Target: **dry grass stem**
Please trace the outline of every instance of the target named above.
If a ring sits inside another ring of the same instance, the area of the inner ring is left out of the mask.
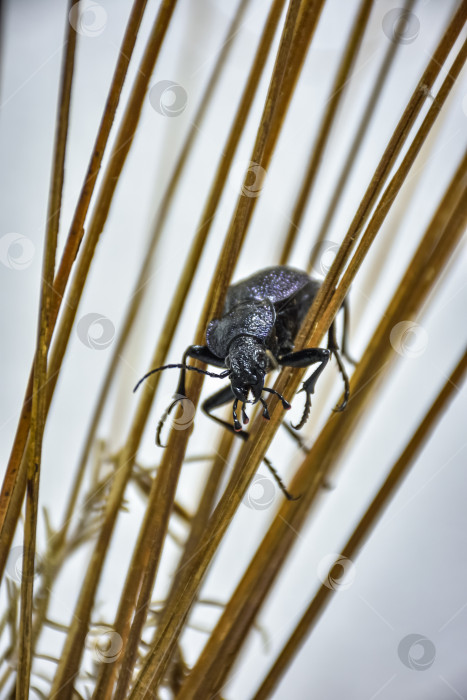
[[[436,120],[438,115],[465,63],[467,55],[467,39],[460,49],[447,76],[433,102],[420,128],[417,132],[403,161],[382,196],[357,249],[342,277],[339,287],[325,312],[325,318],[330,324],[338,311],[348,292],[351,284],[366,255],[406,178],[420,150]]]
[[[464,379],[467,368],[467,351],[463,356],[440,392],[404,450],[391,469],[386,479],[341,552],[341,557],[348,559],[356,558],[383,514],[391,499],[412,467],[415,460],[432,434],[448,406],[457,394]],[[269,698],[294,657],[320,617],[334,592],[330,587],[323,584],[318,590],[286,644],[258,690],[255,694],[253,700],[265,700]]]
[[[375,204],[411,130],[440,72],[464,26],[467,16],[467,2],[462,2],[450,22],[430,60],[385,150],[345,237],[309,313],[310,326],[305,322],[303,328],[303,336],[307,336],[307,331],[316,320],[319,314],[323,312],[325,303],[329,303],[341,274],[359,235]],[[337,293],[331,303],[334,314],[341,305],[336,305]],[[296,344],[300,347],[303,338],[299,337]],[[349,284],[349,275],[346,281],[347,292]],[[342,303],[345,294],[340,297]],[[328,318],[329,325],[333,318]]]
[[[279,264],[286,264],[290,256],[307,205],[309,201],[312,190],[322,159],[341,100],[345,93],[345,88],[359,51],[363,37],[370,15],[372,4],[372,0],[362,0],[360,7],[355,20],[350,37],[345,47],[345,51],[336,76],[318,134],[314,143],[308,167],[300,189],[292,215],[289,229],[280,256]]]
[[[123,41],[100,126],[86,175],[75,211],[61,261],[54,281],[48,329],[47,342],[50,342],[67,283],[84,233],[84,223],[115,115],[124,81],[147,0],[135,0]],[[14,533],[24,495],[26,480],[25,467],[18,476],[28,436],[30,423],[33,370],[32,367],[11,454],[0,495],[0,530],[2,534],[0,545],[0,572],[3,572],[7,555]],[[19,478],[18,487],[14,486]]]
[[[341,171],[328,205],[311,252],[308,265],[308,271],[312,270],[317,258],[320,247],[327,235],[349,176],[357,157],[368,128],[394,62],[397,51],[400,45],[396,42],[389,42],[382,64],[374,80],[374,86],[369,96],[358,128],[352,141],[347,157],[343,163]],[[409,0],[405,4],[405,11],[410,12],[416,0]]]
[[[26,460],[27,468],[26,510],[23,547],[23,575],[21,581],[20,633],[16,693],[17,700],[27,700],[29,693],[33,640],[32,631],[33,593],[36,547],[36,537],[42,446],[46,417],[46,387],[47,365],[50,338],[48,331],[50,318],[56,253],[64,178],[64,168],[69,119],[76,41],[76,33],[71,23],[67,23],[67,37],[62,70],[57,121],[46,230],[43,260],[37,340],[34,362],[34,371],[31,418],[31,433]],[[71,1],[67,7],[71,8]]]
[[[163,0],[149,38],[117,136],[110,161],[105,173],[88,231],[67,298],[67,304],[59,326],[54,344],[50,366],[50,372],[52,387],[62,362],[81,294],[97,244],[108,214],[119,176],[131,146],[150,79],[175,6],[174,0]],[[93,566],[97,572],[102,565],[102,557],[97,546],[89,571],[92,573],[84,583],[77,606],[76,612],[54,680],[51,693],[60,692],[62,698],[71,697],[74,679],[80,662],[87,628],[85,622],[89,617],[98,577],[94,581]],[[99,541],[105,552],[109,541],[111,532],[103,528]],[[108,507],[111,512],[114,507],[120,505],[121,498],[117,504],[109,500]]]

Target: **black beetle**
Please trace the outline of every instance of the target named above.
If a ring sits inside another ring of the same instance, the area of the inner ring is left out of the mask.
[[[242,428],[237,416],[237,407],[241,402],[242,422],[247,425],[246,404],[260,401],[263,407],[263,417],[269,419],[268,407],[262,396],[262,392],[277,394],[285,410],[291,408],[285,398],[274,390],[264,386],[265,374],[281,366],[304,367],[319,363],[318,368],[304,381],[302,389],[307,394],[302,420],[293,428],[297,430],[303,427],[308,417],[316,381],[324,369],[331,355],[335,356],[344,381],[345,389],[343,402],[334,410],[344,410],[349,396],[349,380],[339,353],[334,324],[329,328],[327,348],[309,348],[293,352],[294,342],[299,329],[320,287],[320,282],[311,278],[306,272],[287,266],[273,266],[265,269],[229,287],[222,316],[209,322],[206,333],[206,345],[191,345],[186,350],[181,364],[170,364],[155,369],[145,375],[136,386],[153,373],[170,368],[182,369],[177,390],[178,397],[186,397],[185,386],[186,369],[221,378],[229,377],[231,383],[204,401],[201,408],[209,417],[246,439],[248,435]],[[211,414],[212,410],[233,400],[233,425]],[[188,357],[226,370],[218,375],[186,364]],[[348,312],[344,302],[344,328],[342,354],[353,363],[346,350]],[[176,398],[164,415],[158,426],[157,441],[160,446],[160,431],[164,420],[181,398]]]

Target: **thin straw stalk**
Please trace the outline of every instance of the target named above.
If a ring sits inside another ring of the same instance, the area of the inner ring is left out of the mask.
[[[404,450],[389,472],[388,476],[344,547],[340,556],[346,559],[356,558],[371,535],[393,496],[407,475],[427,441],[432,435],[444,412],[459,390],[467,369],[467,351],[463,356],[440,392]],[[286,644],[256,693],[253,700],[264,700],[270,696],[284,674],[303,643],[311,632],[330,600],[331,589],[322,584]]]
[[[359,126],[352,142],[347,156],[344,162],[332,196],[327,208],[320,228],[316,237],[314,245],[311,251],[307,270],[312,270],[320,251],[320,246],[324,241],[327,235],[335,213],[352,169],[357,158],[362,143],[367,132],[377,104],[385,86],[388,75],[392,67],[395,56],[400,45],[398,42],[388,42],[388,46],[381,66],[375,78],[373,88],[368,98]],[[405,4],[405,12],[410,13],[416,0],[409,0]]]
[[[74,261],[84,233],[84,221],[87,213],[118,104],[123,84],[136,39],[137,34],[147,0],[135,0],[123,41],[98,133],[87,171],[58,270],[54,280],[54,292],[51,304],[47,339],[49,344],[53,332],[61,303]],[[0,495],[0,576],[2,575],[20,511],[26,485],[26,471],[24,467],[18,475],[26,444],[30,423],[33,370],[32,367],[15,438]]]
[[[309,314],[309,318],[316,317],[324,311],[324,304],[330,300],[340,275],[361,232],[371,212],[395,162],[400,153],[412,127],[425,102],[442,67],[461,32],[467,18],[467,2],[463,1],[453,16],[436,49],[431,57],[425,70],[387,146],[342,243],[318,293]],[[339,306],[336,305],[337,295],[330,306],[335,315]],[[333,321],[328,317],[329,324]],[[340,294],[342,303],[344,297]],[[348,277],[346,284],[348,290]]]
[[[121,91],[147,0],[135,0],[123,41],[93,152],[66,243],[61,263],[54,282],[54,289],[56,296],[63,293],[81,238],[84,233],[83,223],[101,164],[103,155],[118,104]],[[33,646],[35,646],[47,613],[53,583],[64,562],[65,544],[67,534],[78,496],[99,416],[103,408],[105,395],[116,363],[111,362],[96,409],[80,463],[75,476],[61,528],[52,535],[52,539],[48,544],[51,560],[43,574],[45,578],[36,602],[33,634]],[[113,360],[121,351],[121,336],[125,337],[125,325],[117,346],[118,353],[114,353]],[[51,321],[55,321],[58,311],[58,306],[52,316]],[[52,322],[49,327],[50,334],[54,326]]]
[[[118,133],[110,161],[107,167],[82,251],[72,283],[54,345],[51,360],[50,373],[52,388],[61,365],[83,288],[98,241],[104,227],[119,177],[132,143],[150,79],[175,7],[175,0],[162,0],[154,25],[152,29]],[[90,582],[90,587],[83,586],[77,607],[77,614],[72,623],[52,686],[52,694],[59,692],[61,698],[69,698],[73,691],[73,682],[78,670],[83,649],[92,602],[97,585],[98,576],[95,581]],[[103,551],[106,551],[111,532],[103,530]],[[97,570],[103,565],[100,553],[95,564]]]
[[[172,586],[167,597],[166,605],[169,606],[172,598],[175,596],[182,578],[184,569],[196,549],[206,527],[210,516],[212,512],[215,500],[223,474],[227,465],[228,458],[232,449],[235,437],[233,433],[223,429],[212,467],[208,476],[204,490],[196,513],[193,517],[191,523],[190,532],[181,558],[175,574]]]
[[[190,532],[170,591],[166,603],[167,606],[176,594],[183,569],[190,559],[197,546],[212,512],[213,503],[218,491],[221,478],[227,465],[227,460],[235,437],[231,432],[224,431],[220,442],[219,449],[213,462],[198,509],[190,524]],[[125,658],[121,668],[115,695],[115,700],[125,697],[131,680],[134,663],[144,623],[144,616],[141,614],[141,624],[140,628],[136,625],[129,630]],[[99,695],[96,688],[95,699],[105,696]],[[138,613],[139,609],[135,612],[135,618]]]
[[[446,77],[410,147],[400,166],[385,191],[372,217],[357,249],[342,277],[338,292],[334,295],[324,315],[331,322],[343,302],[353,280],[365,257],[374,239],[381,227],[417,156],[437,118],[439,113],[464,65],[467,57],[467,39],[460,49]]]
[[[255,94],[284,4],[284,0],[276,0],[270,10],[246,86],[221,159],[201,218],[201,222],[179,282],[173,301],[169,308],[166,319],[152,362],[152,367],[163,364],[180,316],[194,272],[198,263],[213,220],[214,214],[221,196],[233,158]],[[126,581],[114,627],[124,640],[128,636],[131,610],[128,606],[128,600],[133,600],[137,594],[140,579],[132,564],[131,572]],[[109,674],[105,668],[99,681],[99,693],[107,693],[107,688],[111,686],[114,676],[114,668]],[[129,458],[123,462],[128,470],[128,475],[131,470],[131,464],[139,443],[132,439],[127,450]],[[148,400],[136,419],[135,426],[146,420],[151,404]],[[153,396],[158,384],[158,375],[147,386],[152,386]],[[116,486],[120,499],[123,494],[123,479]],[[139,568],[140,576],[143,568]]]
[[[47,361],[50,339],[48,330],[53,291],[52,287],[53,283],[64,177],[64,168],[76,42],[76,32],[68,21],[67,28],[66,50],[63,59],[57,116],[57,126],[55,140],[42,271],[37,340],[34,363],[34,373],[31,420],[31,435],[27,457],[27,482],[23,561],[23,574],[21,580],[21,597],[20,624],[16,694],[17,700],[28,700],[32,659],[32,611],[39,487],[42,452],[42,445],[46,416],[46,387]],[[72,6],[72,0],[68,4],[67,13]]]
[[[190,128],[163,196],[152,234],[150,244],[145,256],[132,299],[123,324],[123,329],[111,360],[86,441],[80,464],[80,470],[84,468],[89,455],[108,391],[122,352],[141,303],[145,287],[148,281],[155,247],[162,231],[183,170],[188,159],[203,120],[211,101],[232,47],[232,41],[238,32],[250,0],[242,0],[230,26],[206,88],[199,101],[199,107],[192,121]],[[169,308],[160,341],[154,354],[153,364],[158,365],[163,364],[177,327],[193,276],[209,233],[212,216],[207,219],[205,215],[196,235],[172,303]],[[107,697],[116,677],[120,664],[118,658],[112,665],[103,665],[95,691],[97,697]],[[269,48],[280,14],[280,10],[284,0],[274,5],[271,12],[272,22],[268,23],[265,37]],[[240,131],[232,130],[234,147],[229,149],[228,158],[224,158],[224,173],[223,186],[227,173],[225,162],[229,166],[243,126],[237,117],[236,124]],[[241,101],[247,108],[239,111],[240,118],[245,118],[251,102]],[[221,188],[215,188],[216,203],[209,208],[214,212],[221,193]],[[259,54],[260,62],[263,66],[268,52],[263,50]],[[255,89],[258,83],[259,74],[256,70],[253,74]],[[153,397],[158,385],[158,377],[153,386]],[[127,663],[123,671],[124,674],[133,665]],[[127,654],[131,652],[126,645]],[[138,451],[135,445],[134,452]]]
[[[309,201],[312,190],[341,100],[345,93],[344,89],[347,83],[358,53],[369,18],[372,6],[372,0],[362,0],[361,4],[352,28],[351,34],[346,46],[331,92],[316,140],[314,144],[309,163],[291,218],[290,225],[280,256],[279,264],[286,264],[291,252],[299,230],[305,209]]]

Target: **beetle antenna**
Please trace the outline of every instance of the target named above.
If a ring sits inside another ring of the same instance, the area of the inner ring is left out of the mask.
[[[289,410],[291,407],[290,403],[279,393],[275,390],[271,388],[265,387],[263,387],[263,391],[265,391],[275,395],[278,396],[282,403],[283,407],[285,410]]]
[[[164,424],[167,418],[170,414],[175,405],[180,401],[182,401],[187,397],[176,397],[173,401],[169,406],[164,412],[159,421],[156,430],[156,444],[160,447],[164,448],[167,446],[162,444],[161,439],[161,432]]]
[[[157,372],[172,368],[183,369],[197,372],[211,377],[220,378],[224,378],[228,376],[231,372],[231,370],[226,370],[222,373],[218,374],[204,370],[198,368],[190,365],[182,364],[171,364],[162,366],[152,370],[144,375],[137,383],[132,391],[135,392],[143,381],[153,374]]]

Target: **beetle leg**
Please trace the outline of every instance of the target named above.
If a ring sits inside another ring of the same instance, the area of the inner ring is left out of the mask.
[[[291,501],[295,501],[300,499],[301,495],[297,496],[293,496],[287,489],[280,476],[268,458],[264,456],[263,460],[270,471],[287,500]]]
[[[295,431],[290,424],[283,420],[282,425],[293,439],[301,450],[306,454],[310,451],[303,439],[301,438],[300,434]]]
[[[235,398],[232,409],[233,417],[234,428],[235,432],[239,432],[242,430],[240,422],[238,421],[237,412],[237,407],[239,399]]]
[[[214,394],[203,402],[202,407],[203,412],[210,418],[245,441],[249,438],[249,433],[242,429],[239,423],[240,430],[236,431],[232,424],[212,414],[210,411],[225,404],[233,400],[233,394],[229,385]],[[288,500],[295,500],[298,499],[290,494],[273,465],[267,457],[263,457],[264,462],[274,477],[280,489]],[[267,408],[261,400],[266,411]]]
[[[265,391],[273,394],[277,396],[281,400],[284,410],[290,410],[291,408],[291,404],[279,393],[275,390],[271,388],[265,387],[263,387],[263,391]]]
[[[266,420],[270,420],[270,417],[267,405],[264,399],[260,398],[260,401],[264,409],[262,415]]]
[[[311,394],[308,392],[306,392],[306,396],[305,405],[303,412],[302,417],[299,422],[295,425],[291,424],[291,427],[295,430],[300,430],[304,426],[308,419],[310,413],[311,407]]]
[[[344,382],[344,397],[341,403],[336,406],[334,410],[338,412],[344,410],[348,402],[350,391],[350,385],[348,376],[339,351],[339,347],[336,339],[335,322],[333,322],[329,328],[328,337],[328,348],[332,353],[336,359],[340,372]]]
[[[306,399],[304,411],[301,420],[296,426],[291,426],[296,430],[301,429],[306,422],[308,418],[311,406],[311,396],[314,392],[316,382],[329,360],[331,353],[331,349],[317,348],[309,348],[288,354],[279,358],[280,364],[284,366],[297,367],[304,367],[309,366],[315,363],[320,363],[318,368],[312,373],[310,377],[303,382],[303,388],[299,391],[305,391],[306,395]]]
[[[210,418],[231,432],[245,440],[248,438],[248,433],[242,429],[239,423],[240,430],[235,430],[232,424],[212,414],[211,411],[232,401],[234,397],[231,389],[231,385],[228,385],[211,396],[204,401],[201,407],[204,413]]]

